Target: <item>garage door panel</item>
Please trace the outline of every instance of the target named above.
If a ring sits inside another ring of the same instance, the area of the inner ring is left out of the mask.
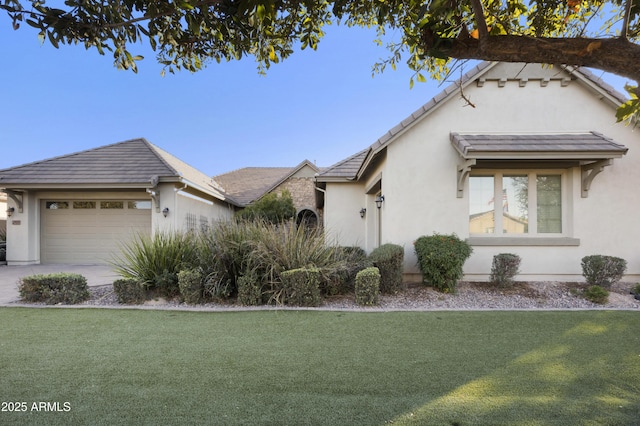
[[[116,209],[85,208],[90,205],[85,202],[75,203],[70,199],[69,208],[53,209],[46,209],[48,203],[43,201],[42,208],[41,259],[43,263],[108,263],[113,257],[121,252],[122,244],[140,233],[149,235],[151,231],[151,209]],[[84,208],[71,208],[73,205],[86,207]],[[96,201],[96,206],[100,206],[100,202]]]

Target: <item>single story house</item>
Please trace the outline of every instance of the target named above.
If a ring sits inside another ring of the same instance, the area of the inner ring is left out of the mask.
[[[323,170],[308,160],[304,160],[295,167],[246,167],[215,176],[212,178],[223,187],[224,191],[244,206],[250,205],[268,194],[273,193],[279,194],[284,191],[288,191],[291,195],[296,212],[296,223],[304,222],[308,224],[322,224],[323,216],[322,208],[318,207],[316,201],[316,192],[315,177]]]
[[[520,280],[581,280],[581,257],[593,254],[618,256],[628,261],[627,279],[640,279],[640,255],[636,241],[640,234],[640,221],[635,216],[640,204],[640,134],[631,126],[616,122],[615,111],[625,98],[587,70],[564,66],[489,62],[479,64],[370,146],[320,173],[316,181],[322,196],[318,205],[324,208],[324,227],[343,245],[358,245],[369,251],[384,243],[395,243],[405,247],[405,271],[410,279],[420,280],[413,242],[422,235],[455,233],[473,247],[473,254],[464,266],[465,278],[473,280],[486,280],[490,273],[493,256],[500,253],[516,253],[522,258]]]
[[[11,212],[7,225],[7,261],[9,265],[20,265],[44,263],[61,263],[88,264],[109,262],[120,250],[122,243],[137,233],[150,234],[155,231],[179,229],[189,230],[206,228],[222,220],[228,220],[241,204],[228,195],[212,178],[188,165],[165,151],[143,139],[135,139],[85,151],[28,164],[0,171],[0,190],[8,195],[8,208]]]

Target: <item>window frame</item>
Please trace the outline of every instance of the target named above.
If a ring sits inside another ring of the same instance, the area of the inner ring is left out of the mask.
[[[502,198],[503,180],[505,176],[528,176],[528,233],[504,233],[502,211],[503,207],[502,203],[493,203],[494,211],[494,233],[472,233],[467,221],[467,230],[470,239],[480,243],[490,239],[509,241],[514,245],[527,244],[525,240],[542,239],[565,239],[571,237],[572,229],[569,214],[571,210],[571,191],[569,171],[565,169],[542,168],[534,168],[530,169],[473,169],[468,178],[469,186],[473,177],[493,177],[494,189],[494,200]],[[537,213],[538,207],[537,180],[537,176],[560,176],[561,204],[561,233],[538,233]],[[469,209],[467,217],[471,215],[469,200],[466,207]],[[577,240],[568,245],[578,245]],[[470,186],[467,192],[471,194]]]

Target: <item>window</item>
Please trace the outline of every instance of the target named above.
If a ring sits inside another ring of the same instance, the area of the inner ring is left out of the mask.
[[[47,201],[45,204],[45,208],[48,209],[54,210],[61,209],[68,209],[69,207],[69,202],[63,201]]]
[[[96,207],[96,202],[94,201],[73,201],[73,209],[95,209]]]
[[[123,209],[124,207],[124,202],[122,201],[101,201],[100,204],[100,209]]]
[[[128,209],[147,210],[151,209],[151,201],[149,201],[143,200],[145,201],[128,201]]]
[[[469,176],[469,197],[470,201],[469,220],[469,234],[491,234],[495,235],[508,234],[512,236],[538,234],[559,234],[563,233],[562,212],[562,175],[545,172],[541,173],[532,172],[526,173],[496,173],[489,175]]]

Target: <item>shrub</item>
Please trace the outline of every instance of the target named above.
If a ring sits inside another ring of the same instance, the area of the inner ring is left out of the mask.
[[[471,254],[473,249],[465,242],[459,239],[455,234],[449,235],[435,234],[431,236],[423,236],[417,239],[415,243],[415,250],[417,255],[419,267],[422,273],[423,279],[423,283],[428,283],[437,289],[444,292],[454,292],[458,281],[462,277],[463,273],[462,267]]]
[[[267,194],[257,201],[236,214],[237,219],[250,221],[261,220],[265,221],[269,223],[276,224],[287,222],[295,216],[296,212],[290,192],[286,190],[280,194],[272,193]]]
[[[198,236],[197,260],[205,278],[205,295],[217,290],[221,294],[232,295],[240,293],[239,280],[250,269],[260,286],[263,300],[280,304],[283,294],[281,274],[285,271],[302,268],[317,268],[320,272],[320,292],[326,294],[335,294],[349,290],[349,282],[355,280],[355,273],[363,267],[356,263],[364,257],[361,249],[344,249],[327,242],[327,237],[321,228],[296,227],[291,224],[274,225],[263,220],[223,222]]]
[[[115,293],[118,303],[125,304],[142,304],[146,298],[146,294],[143,286],[136,279],[130,278],[122,278],[124,279],[119,279],[113,282],[114,293]]]
[[[512,286],[514,282],[513,279],[519,272],[519,267],[521,259],[518,255],[510,253],[502,253],[494,256],[491,271],[490,281],[501,287],[505,287]]]
[[[327,266],[324,269],[326,278],[321,281],[321,292],[328,296],[348,293],[353,291],[355,286],[355,277],[358,272],[373,265],[368,259],[365,250],[359,247],[336,247],[335,254],[335,264]]]
[[[54,273],[56,274],[35,275],[24,277],[20,280],[19,287],[19,293],[22,299],[29,302],[42,302],[46,304],[56,304],[60,303],[69,304],[76,304],[87,300],[90,296],[86,279],[83,275],[68,273]]]
[[[178,283],[180,294],[185,303],[190,304],[200,304],[203,300],[203,289],[204,291],[202,272],[197,269],[187,269],[180,271],[177,275]]]
[[[120,256],[112,262],[116,270],[122,277],[135,279],[149,289],[167,297],[172,297],[180,294],[177,275],[180,270],[194,267],[197,259],[196,252],[195,236],[191,233],[169,232],[158,232],[152,237],[145,235],[138,235],[129,243],[124,245]]]
[[[258,275],[253,271],[249,271],[238,278],[238,303],[247,306],[251,306],[260,305],[262,302],[262,289],[260,284],[258,281]]]
[[[366,306],[370,306],[377,305],[379,301],[379,290],[381,278],[381,275],[377,267],[369,267],[358,272],[356,276],[355,289],[355,297],[357,305]]]
[[[601,286],[597,285],[592,285],[585,290],[583,294],[586,299],[594,303],[599,304],[606,304],[608,301],[609,292]]]
[[[625,260],[617,257],[598,255],[591,255],[583,257],[581,262],[583,274],[588,284],[601,286],[605,288],[610,288],[612,284],[618,282],[622,277],[626,271],[627,263]]]
[[[320,289],[319,291],[320,271],[315,268],[304,269],[304,268],[285,271],[281,274],[283,295],[281,302],[294,305],[303,306],[319,306],[321,302]]]
[[[404,249],[402,246],[391,244],[384,244],[372,251],[369,258],[372,264],[379,269],[380,277],[380,291],[383,293],[394,294],[405,288],[403,282],[403,271]]]

